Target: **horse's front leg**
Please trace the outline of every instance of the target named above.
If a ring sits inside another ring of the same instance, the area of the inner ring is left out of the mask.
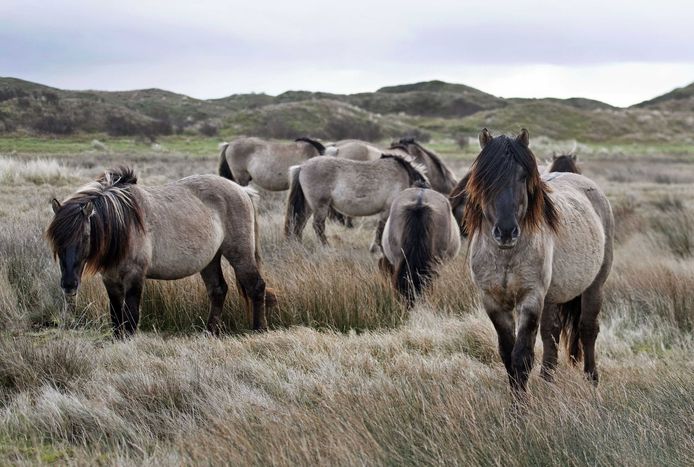
[[[124,320],[123,313],[123,305],[125,293],[123,284],[118,280],[114,280],[107,277],[103,277],[103,282],[108,294],[109,302],[109,308],[112,324],[114,337],[118,339],[123,338],[123,324]]]
[[[140,321],[140,301],[142,298],[142,289],[144,285],[144,275],[139,275],[139,277],[135,277],[129,281],[129,285],[128,289],[125,293],[125,307],[123,307],[123,314],[124,318],[123,327],[127,335],[132,336],[137,330],[137,326]]]
[[[536,295],[532,295],[525,298],[518,306],[519,324],[516,341],[513,348],[512,359],[511,385],[515,395],[521,396],[527,391],[527,383],[534,361],[534,346],[537,334],[538,327],[544,299]]]
[[[509,381],[512,381],[512,354],[515,342],[515,322],[512,307],[500,303],[490,294],[484,293],[482,299],[483,305],[497,333],[499,353],[509,376]]]
[[[379,221],[375,232],[374,239],[370,247],[369,251],[372,253],[377,253],[382,251],[382,237],[389,214],[389,209],[380,214]]]

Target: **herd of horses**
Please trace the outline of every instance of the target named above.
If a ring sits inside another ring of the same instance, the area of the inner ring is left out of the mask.
[[[459,181],[438,155],[410,137],[399,140],[385,150],[359,140],[344,140],[327,146],[306,137],[289,143],[268,142],[258,138],[241,138],[221,146],[219,175],[193,175],[163,186],[141,186],[132,170],[124,167],[109,170],[61,202],[52,200],[54,216],[47,230],[47,238],[61,269],[61,287],[67,297],[75,297],[83,273],[102,273],[115,337],[131,336],[137,329],[143,285],[145,278],[173,280],[201,273],[211,303],[207,329],[216,335],[220,330],[220,316],[228,288],[222,272],[222,256],[233,266],[237,286],[255,330],[268,329],[267,308],[277,303],[274,291],[265,285],[261,272],[256,193],[250,182],[268,191],[288,191],[284,231],[287,237],[298,242],[310,217],[317,238],[326,245],[325,220],[332,217],[350,227],[353,217],[378,215],[378,223],[370,251],[380,252],[379,266],[410,307],[435,275],[438,265],[456,256],[467,238],[467,256],[474,284],[479,288],[483,306],[498,333],[499,352],[515,395],[525,394],[534,358],[534,345],[538,328],[543,342],[542,376],[551,381],[557,364],[558,344],[563,337],[572,363],[583,360],[585,375],[596,385],[595,343],[604,285],[612,265],[614,222],[610,204],[600,188],[577,169],[575,155],[555,156],[549,168],[539,168],[525,129],[517,137],[493,136],[484,128],[479,136],[481,151],[464,177]]]

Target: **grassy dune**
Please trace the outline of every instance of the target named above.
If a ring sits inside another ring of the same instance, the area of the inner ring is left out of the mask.
[[[128,156],[115,152],[57,155],[51,160],[28,156],[0,157],[0,463],[149,464],[329,464],[636,465],[691,465],[694,460],[694,364],[691,357],[694,346],[694,168],[686,157],[622,161],[590,154],[583,162],[585,173],[595,178],[610,196],[618,223],[615,265],[607,286],[598,347],[601,385],[596,389],[584,382],[580,371],[562,361],[556,384],[546,384],[534,370],[530,383],[532,396],[525,412],[513,411],[504,370],[496,353],[496,337],[471,285],[464,254],[443,268],[441,276],[414,310],[407,312],[378,273],[375,258],[367,252],[374,223],[367,218],[351,231],[331,224],[327,229],[331,247],[319,246],[309,226],[301,246],[282,237],[284,195],[264,193],[259,204],[266,282],[279,291],[279,305],[271,314],[273,330],[263,335],[251,334],[236,291],[230,290],[224,313],[227,335],[217,340],[202,333],[208,301],[200,278],[146,284],[139,336],[127,342],[111,341],[104,290],[97,277],[88,279],[79,293],[77,315],[63,317],[58,268],[53,262],[41,234],[50,219],[49,198],[65,196],[109,164],[131,162],[138,168],[142,183],[162,183],[189,173],[215,171],[215,153],[192,161],[184,154],[148,151]],[[468,162],[448,156],[459,174]]]

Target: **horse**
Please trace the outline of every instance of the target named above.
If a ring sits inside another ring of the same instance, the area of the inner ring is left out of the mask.
[[[414,186],[399,193],[392,202],[388,219],[383,232],[382,241],[384,255],[379,261],[380,269],[392,277],[393,287],[405,298],[408,308],[412,306],[417,296],[436,273],[436,265],[457,256],[461,244],[459,232],[447,197],[431,189],[429,185],[417,182]]]
[[[120,167],[106,171],[95,180],[80,188],[61,203],[56,199],[51,200],[54,216],[46,232],[54,258],[58,260],[61,272],[60,285],[66,297],[75,297],[84,273],[100,273],[107,292],[114,336],[120,338],[133,335],[137,329],[143,285],[145,278],[171,280],[183,278],[199,272],[205,284],[210,302],[207,330],[214,334],[219,334],[221,312],[228,288],[222,272],[221,257],[227,258],[235,271],[237,286],[252,320],[253,329],[260,331],[267,329],[266,304],[274,304],[274,295],[266,286],[260,271],[260,251],[257,216],[250,189],[245,189],[230,181],[215,175],[200,175],[190,176],[163,186],[150,187],[137,184],[137,178],[132,168]]]
[[[285,236],[300,239],[309,217],[313,214],[313,229],[323,245],[329,244],[325,235],[325,220],[331,207],[345,216],[367,216],[379,214],[378,226],[370,249],[373,253],[380,249],[382,233],[388,216],[391,204],[399,192],[411,186],[416,182],[428,183],[425,175],[409,160],[401,156],[384,154],[376,161],[355,161],[339,158],[326,157],[313,159],[290,169],[291,180],[285,220]]]
[[[301,163],[316,156],[325,154],[326,148],[318,141],[304,137],[298,138],[293,142],[289,143],[271,142],[255,137],[241,137],[229,143],[223,143],[221,147],[219,170],[219,175],[236,182],[242,186],[246,186],[252,181],[258,186],[269,191],[283,191],[289,189],[288,172],[290,167]]]
[[[484,128],[479,137],[482,150],[474,162],[466,187],[465,222],[470,238],[468,254],[473,280],[481,292],[482,303],[498,334],[499,352],[506,368],[513,393],[522,398],[527,392],[527,381],[534,362],[534,345],[539,325],[544,348],[541,375],[551,382],[557,362],[557,344],[563,336],[572,363],[578,363],[583,353],[584,373],[596,386],[599,379],[595,359],[595,343],[599,330],[598,316],[601,308],[604,284],[610,272],[613,255],[614,219],[610,204],[603,192],[593,181],[581,175],[570,173],[551,173],[540,177],[535,157],[529,147],[529,134],[524,128],[516,138],[504,136],[494,137]],[[519,321],[516,335],[514,307]]]
[[[575,154],[559,155],[553,154],[551,164],[547,167],[546,171],[547,173],[556,172],[566,172],[578,174],[582,173],[580,169],[577,164],[577,157]]]
[[[433,189],[444,194],[448,194],[455,188],[457,181],[454,173],[450,170],[439,156],[432,151],[425,148],[413,138],[403,138],[391,145],[388,151],[399,150],[413,158],[415,162],[421,164],[425,167],[427,175]]]

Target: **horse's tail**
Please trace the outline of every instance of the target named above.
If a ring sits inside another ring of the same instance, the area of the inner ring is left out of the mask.
[[[294,236],[299,236],[307,217],[307,206],[305,196],[299,180],[301,168],[301,166],[292,166],[289,170],[290,185],[285,220],[285,234],[287,237]]]
[[[258,191],[248,186],[246,187],[242,187],[243,191],[248,195],[251,200],[253,207],[254,239],[254,256],[258,270],[260,271],[262,263],[258,215],[257,202],[259,195]],[[266,286],[265,292],[266,296],[265,299],[267,308],[276,305],[277,302],[275,290]],[[248,296],[243,287],[238,287],[244,297],[245,300],[248,301]]]
[[[434,259],[431,244],[431,227],[432,211],[430,207],[425,205],[419,202],[415,205],[406,207],[404,215],[404,226],[402,251],[404,256],[396,268],[393,280],[395,287],[407,300],[408,306],[412,305],[415,299],[432,275]]]
[[[226,153],[229,143],[224,143],[220,144],[220,149],[221,151],[220,156],[219,171],[219,175],[235,182],[233,175],[230,168],[226,157]]]
[[[575,364],[581,360],[582,356],[582,347],[579,338],[579,326],[581,314],[581,295],[565,303],[558,306],[559,311],[559,315],[564,343],[568,353],[571,362]]]

